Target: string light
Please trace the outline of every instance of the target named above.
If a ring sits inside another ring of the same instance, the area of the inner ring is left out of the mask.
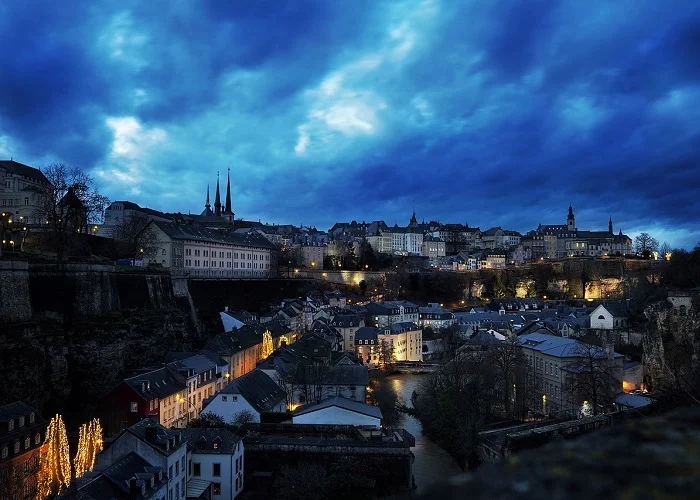
[[[50,422],[47,429],[44,445],[46,450],[41,457],[41,464],[38,483],[38,498],[43,499],[53,493],[59,494],[70,485],[71,479],[71,468],[67,435],[65,425],[61,416],[57,414]]]
[[[94,467],[96,455],[102,451],[103,439],[103,431],[98,418],[95,418],[88,423],[81,425],[79,432],[79,438],[78,449],[74,460],[75,478],[79,478]]]
[[[262,348],[261,359],[265,359],[269,357],[273,353],[274,349],[271,333],[269,330],[263,333],[263,339]]]

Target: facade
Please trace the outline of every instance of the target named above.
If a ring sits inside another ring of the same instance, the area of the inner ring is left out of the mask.
[[[187,407],[188,419],[192,419],[198,417],[202,409],[204,400],[213,395],[217,388],[216,363],[203,354],[197,354],[167,364],[167,368],[178,374],[180,378],[184,380],[187,387],[187,399],[183,402]]]
[[[254,370],[228,383],[226,387],[206,403],[203,413],[212,413],[221,417],[228,423],[234,422],[237,416],[243,412],[249,412],[254,418],[254,422],[260,422],[260,413],[271,412],[284,412],[286,408],[286,392],[266,374],[260,370]]]
[[[24,226],[28,225],[41,226],[44,222],[38,212],[40,205],[43,191],[51,186],[49,181],[39,169],[11,160],[0,160],[0,210],[5,214],[11,214],[10,220],[15,224]]]
[[[484,260],[480,261],[485,263],[484,268],[491,269],[504,269],[506,266],[506,256],[504,253],[496,252],[489,252]]]
[[[316,403],[304,405],[295,409],[292,415],[292,424],[339,425],[349,425],[361,427],[381,427],[383,417],[381,411],[378,407],[339,396],[335,396]]]
[[[123,381],[99,400],[99,412],[106,435],[113,434],[137,423],[147,417],[154,417],[159,424],[166,426],[184,427],[191,416],[191,411],[188,407],[188,387],[183,379],[166,367],[154,369],[123,380]]]
[[[622,390],[623,367],[624,356],[613,352],[612,348],[592,347],[575,340],[542,333],[531,333],[518,336],[517,345],[525,357],[527,364],[531,393],[526,405],[533,411],[545,415],[578,415],[588,401],[586,395],[573,392],[571,388],[572,377],[580,376],[588,349],[594,349],[596,364],[609,364],[610,371],[616,375],[609,383],[613,385],[599,388],[600,393],[608,392],[613,395]]]
[[[231,231],[214,229],[191,224],[180,224],[160,222],[152,222],[157,241],[155,255],[148,258],[149,263],[162,265],[167,268],[182,269],[188,272],[190,276],[244,278],[269,278],[271,270],[270,263],[272,244],[264,237],[250,233],[242,234]]]
[[[443,308],[437,303],[429,303],[427,307],[419,307],[419,318],[417,324],[421,327],[443,328],[448,327],[456,323],[455,315],[451,312]]]
[[[136,213],[142,214],[152,221],[169,222],[173,222],[172,216],[149,208],[139,206],[138,204],[126,200],[122,201],[116,201],[110,204],[105,210],[104,217],[104,221],[97,231],[97,235],[110,238],[115,238],[117,228]]]
[[[533,257],[548,258],[553,259],[571,257],[598,257],[612,255],[623,255],[632,253],[632,240],[620,230],[618,234],[614,234],[612,216],[608,223],[608,231],[581,231],[576,226],[574,211],[570,204],[566,225],[539,225],[537,229],[528,233],[528,237],[522,240],[524,245],[532,247]]]
[[[395,323],[383,329],[378,335],[379,344],[387,343],[392,349],[392,356],[394,361],[409,361],[418,362],[423,361],[422,352],[422,329],[413,322],[402,322]]]
[[[0,500],[27,500],[36,498],[41,455],[46,432],[47,424],[35,409],[22,402],[15,402],[0,407]]]
[[[421,247],[421,251],[420,255],[424,257],[428,257],[432,261],[434,261],[441,257],[444,257],[446,254],[445,246],[445,242],[431,236],[426,236],[423,240]]]
[[[196,481],[201,484],[202,482],[211,484],[211,500],[235,499],[242,492],[244,485],[244,445],[242,439],[230,430],[223,428],[192,428],[181,430],[183,437],[188,443],[187,462],[187,473],[189,481]]]
[[[590,315],[590,329],[597,329],[610,330],[624,328],[628,327],[629,317],[629,311],[623,306],[619,304],[601,304],[593,310]]]
[[[398,300],[396,301],[372,302],[366,306],[367,310],[375,322],[374,326],[382,328],[395,323],[404,322],[419,322],[419,309],[417,305],[407,301]]]
[[[136,455],[150,466],[152,475],[162,471],[162,477],[166,484],[161,490],[167,492],[167,500],[185,499],[187,495],[187,443],[184,439],[180,430],[171,430],[157,423],[157,417],[153,416],[140,421],[121,432],[115,439],[109,447],[99,454],[93,472],[97,474],[103,474],[120,461],[130,455]],[[119,497],[115,498],[130,498],[127,496]]]
[[[357,329],[364,326],[364,320],[356,314],[337,314],[329,321],[329,325],[331,326],[342,335],[343,339],[342,350],[353,350],[354,346],[354,335]]]

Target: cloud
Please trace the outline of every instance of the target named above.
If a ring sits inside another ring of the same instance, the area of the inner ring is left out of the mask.
[[[675,244],[691,246],[700,230],[700,65],[700,6],[681,0],[663,2],[615,1],[593,7],[586,1],[507,0],[452,2],[436,0],[359,0],[351,2],[306,1],[290,2],[142,2],[134,0],[95,0],[71,9],[32,1],[3,3],[0,7],[0,155],[39,166],[57,160],[93,171],[104,192],[113,199],[129,199],[161,210],[200,212],[208,183],[231,167],[234,207],[239,216],[278,222],[311,223],[324,229],[338,220],[379,218],[405,224],[415,201],[418,217],[484,226],[500,225],[522,231],[564,219],[569,202],[574,203],[580,228],[605,229],[609,215],[623,231],[655,231]]]

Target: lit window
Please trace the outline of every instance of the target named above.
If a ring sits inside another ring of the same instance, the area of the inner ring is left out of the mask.
[[[14,453],[19,453],[20,449],[20,443],[18,440],[14,445]]]
[[[130,412],[134,413],[138,412],[138,403],[136,402],[131,402],[130,405]]]
[[[24,443],[24,449],[28,449],[30,447],[31,441],[29,437],[26,437]]]

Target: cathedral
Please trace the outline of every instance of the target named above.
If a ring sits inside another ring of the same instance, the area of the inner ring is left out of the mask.
[[[620,230],[618,234],[614,234],[612,217],[608,220],[608,231],[594,231],[580,230],[576,227],[575,214],[572,206],[570,204],[567,216],[567,223],[563,225],[544,225],[540,224],[536,230],[530,232],[523,240],[523,246],[531,246],[533,258],[546,258],[550,259],[572,257],[593,257],[632,254],[632,240]]]
[[[225,222],[233,223],[234,219],[234,214],[232,210],[231,200],[230,169],[228,169],[227,178],[227,183],[225,204],[222,207],[220,195],[219,176],[217,172],[216,190],[215,195],[214,210],[212,211],[210,200],[209,184],[207,187],[207,193],[206,197],[205,208],[200,215],[202,217],[206,217],[210,221],[216,221],[211,217],[222,218]]]

